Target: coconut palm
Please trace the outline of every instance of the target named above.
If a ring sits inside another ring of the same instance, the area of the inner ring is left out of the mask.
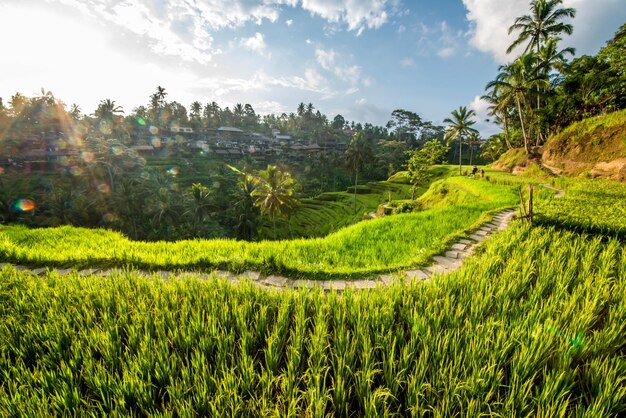
[[[277,216],[288,217],[296,207],[299,202],[295,195],[297,184],[295,179],[287,172],[282,170],[276,166],[268,165],[267,169],[259,172],[259,182],[252,194],[255,200],[254,204],[261,209],[261,214],[266,215],[270,218],[273,227],[274,237],[276,239],[276,225],[275,221]]]
[[[362,132],[357,132],[352,138],[346,150],[345,157],[345,161],[348,169],[355,174],[354,193],[354,212],[356,215],[356,200],[359,168],[364,161],[369,157],[371,152],[369,147],[365,140]]]
[[[542,87],[548,84],[544,78],[538,75],[535,67],[536,59],[535,54],[529,53],[519,57],[511,64],[500,66],[500,71],[495,80],[487,84],[487,89],[493,89],[505,100],[513,100],[516,105],[524,140],[524,145],[527,155],[529,152],[529,136],[527,132],[525,121],[526,113],[523,109],[527,107],[527,96],[532,95],[536,96],[540,94]]]
[[[512,146],[510,140],[509,119],[510,105],[511,107],[510,97],[506,98],[499,94],[494,88],[485,95],[480,97],[487,102],[489,115],[494,116],[496,123],[502,123],[504,128],[504,138],[507,148],[511,150]]]
[[[532,0],[530,6],[530,14],[516,18],[514,24],[510,26],[508,30],[509,34],[515,31],[519,31],[517,38],[507,49],[507,54],[519,46],[527,42],[524,53],[534,50],[538,55],[542,46],[546,44],[549,38],[558,37],[563,33],[570,35],[573,31],[573,25],[561,22],[563,19],[575,17],[577,11],[573,8],[559,8],[558,6],[562,4],[564,0]]]
[[[114,100],[108,99],[104,99],[106,100],[101,100],[94,114],[98,118],[102,120],[108,121],[112,121],[115,117],[119,116],[124,113],[122,107],[116,104]]]
[[[458,138],[459,142],[459,175],[462,175],[462,144],[463,138],[477,132],[472,126],[476,123],[475,121],[470,118],[476,116],[474,110],[468,110],[465,106],[461,106],[458,110],[456,109],[451,112],[452,118],[448,118],[444,119],[444,122],[449,124],[445,137],[446,141],[449,143]]]

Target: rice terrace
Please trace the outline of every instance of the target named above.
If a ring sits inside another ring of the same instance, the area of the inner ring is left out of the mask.
[[[7,41],[1,48],[7,60],[0,83],[0,417],[626,417],[626,9],[611,1],[512,0],[505,6],[491,0],[445,2],[396,0],[333,1],[117,1],[78,2],[51,0],[38,4],[10,0],[0,4],[0,31]],[[20,35],[26,19],[44,36]]]

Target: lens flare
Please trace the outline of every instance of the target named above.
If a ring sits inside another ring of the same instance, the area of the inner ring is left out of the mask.
[[[173,176],[177,176],[179,173],[179,168],[177,167],[172,167],[167,170],[167,173]]]
[[[149,129],[150,133],[153,135],[157,135],[159,131],[159,129],[158,128],[154,126],[150,126]]]
[[[151,142],[151,145],[155,148],[160,148],[162,145],[161,139],[157,137],[153,137],[150,142]]]
[[[113,145],[111,148],[111,152],[115,155],[118,156],[120,156],[125,153],[123,152],[125,151],[123,147],[117,145]]]
[[[136,121],[139,125],[145,126],[146,124],[145,120],[141,118],[137,118]]]
[[[24,198],[18,198],[13,204],[13,209],[16,211],[23,212],[27,212],[31,211],[35,209],[35,203],[32,199]]]
[[[83,169],[80,167],[76,166],[72,166],[70,169],[70,173],[74,176],[82,176],[83,172]]]
[[[115,214],[111,213],[107,213],[103,215],[103,221],[107,223],[109,223],[114,222],[118,220],[118,216]]]
[[[108,184],[104,183],[97,185],[97,190],[101,193],[109,193],[110,191],[110,187]]]
[[[87,163],[89,163],[93,161],[95,157],[94,153],[87,151],[83,151],[81,154],[82,159]]]

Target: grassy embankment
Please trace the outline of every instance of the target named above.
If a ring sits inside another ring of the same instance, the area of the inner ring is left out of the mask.
[[[376,211],[379,205],[391,199],[392,201],[411,199],[411,187],[408,183],[408,179],[401,176],[392,176],[388,181],[372,182],[358,186],[356,212],[354,208],[354,193],[349,191],[323,193],[313,198],[302,199],[300,206],[289,220],[277,219],[277,237],[286,239],[291,237],[299,238],[322,237],[363,220],[364,214]],[[455,172],[455,167],[447,165],[432,166],[429,172],[429,180],[416,189],[415,196],[418,197],[427,191],[432,182],[449,176]],[[268,221],[261,229],[260,236],[270,239],[274,237],[271,225]]]
[[[33,277],[6,267],[0,274],[0,415],[27,416],[89,415],[226,416],[556,416],[598,417],[623,416],[626,412],[626,279],[626,247],[609,232],[625,228],[626,218],[605,219],[605,214],[572,204],[576,199],[592,192],[597,204],[613,205],[626,199],[626,185],[571,180],[566,199],[539,198],[543,210],[556,226],[529,226],[519,221],[491,239],[456,272],[441,279],[369,291],[324,295],[318,291],[265,292],[250,285],[233,286],[220,279],[205,281],[194,279],[167,281],[138,277],[131,272],[107,277],[48,276]],[[584,225],[600,225],[609,235],[591,235],[569,230],[576,215],[586,214]],[[44,247],[34,233],[29,244]],[[362,225],[386,226],[371,222]]]
[[[456,199],[457,206],[445,205],[415,213],[382,218],[356,224],[322,238],[281,241],[265,241],[252,243],[232,240],[191,240],[175,242],[134,242],[112,231],[63,227],[44,229],[30,229],[19,226],[0,226],[0,259],[35,266],[75,266],[79,267],[130,266],[149,269],[225,269],[233,271],[255,270],[275,274],[286,274],[293,277],[328,278],[337,277],[350,278],[406,269],[426,263],[432,255],[442,251],[448,243],[466,229],[474,227],[480,219],[487,220],[486,212],[514,205],[517,199],[513,188],[467,178],[453,177],[439,182],[440,191],[439,199],[444,199],[448,195],[464,195],[466,199]]]

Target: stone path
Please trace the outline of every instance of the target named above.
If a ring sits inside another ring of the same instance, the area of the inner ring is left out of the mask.
[[[226,271],[214,271],[213,273],[233,283],[250,280],[253,284],[267,289],[310,288],[318,287],[326,291],[334,290],[343,292],[346,288],[363,289],[373,289],[379,286],[385,286],[399,280],[409,282],[413,280],[426,280],[436,275],[446,274],[460,268],[464,259],[471,255],[479,245],[491,235],[506,228],[516,213],[516,209],[509,209],[496,214],[491,222],[485,224],[467,237],[460,239],[449,247],[444,253],[433,257],[431,264],[422,268],[357,280],[316,280],[294,279],[286,277],[273,275],[266,276],[258,272],[248,271],[241,274],[236,274]],[[192,274],[197,277],[204,278],[209,278],[212,273],[187,271],[158,271],[154,272],[142,271],[137,271],[136,274],[169,279]],[[122,270],[118,269],[105,269],[91,268],[78,271],[79,276],[92,275],[106,276]],[[15,269],[29,272],[34,275],[43,275],[50,269],[44,268],[31,269],[20,265],[13,265]],[[66,275],[75,270],[71,269],[56,269],[57,274]],[[1,270],[8,263],[0,263]],[[558,190],[546,185],[550,189]]]
[[[565,191],[564,190],[553,187],[547,184],[541,184],[540,186],[554,191],[556,192],[554,196],[556,198],[561,198],[565,195]]]

